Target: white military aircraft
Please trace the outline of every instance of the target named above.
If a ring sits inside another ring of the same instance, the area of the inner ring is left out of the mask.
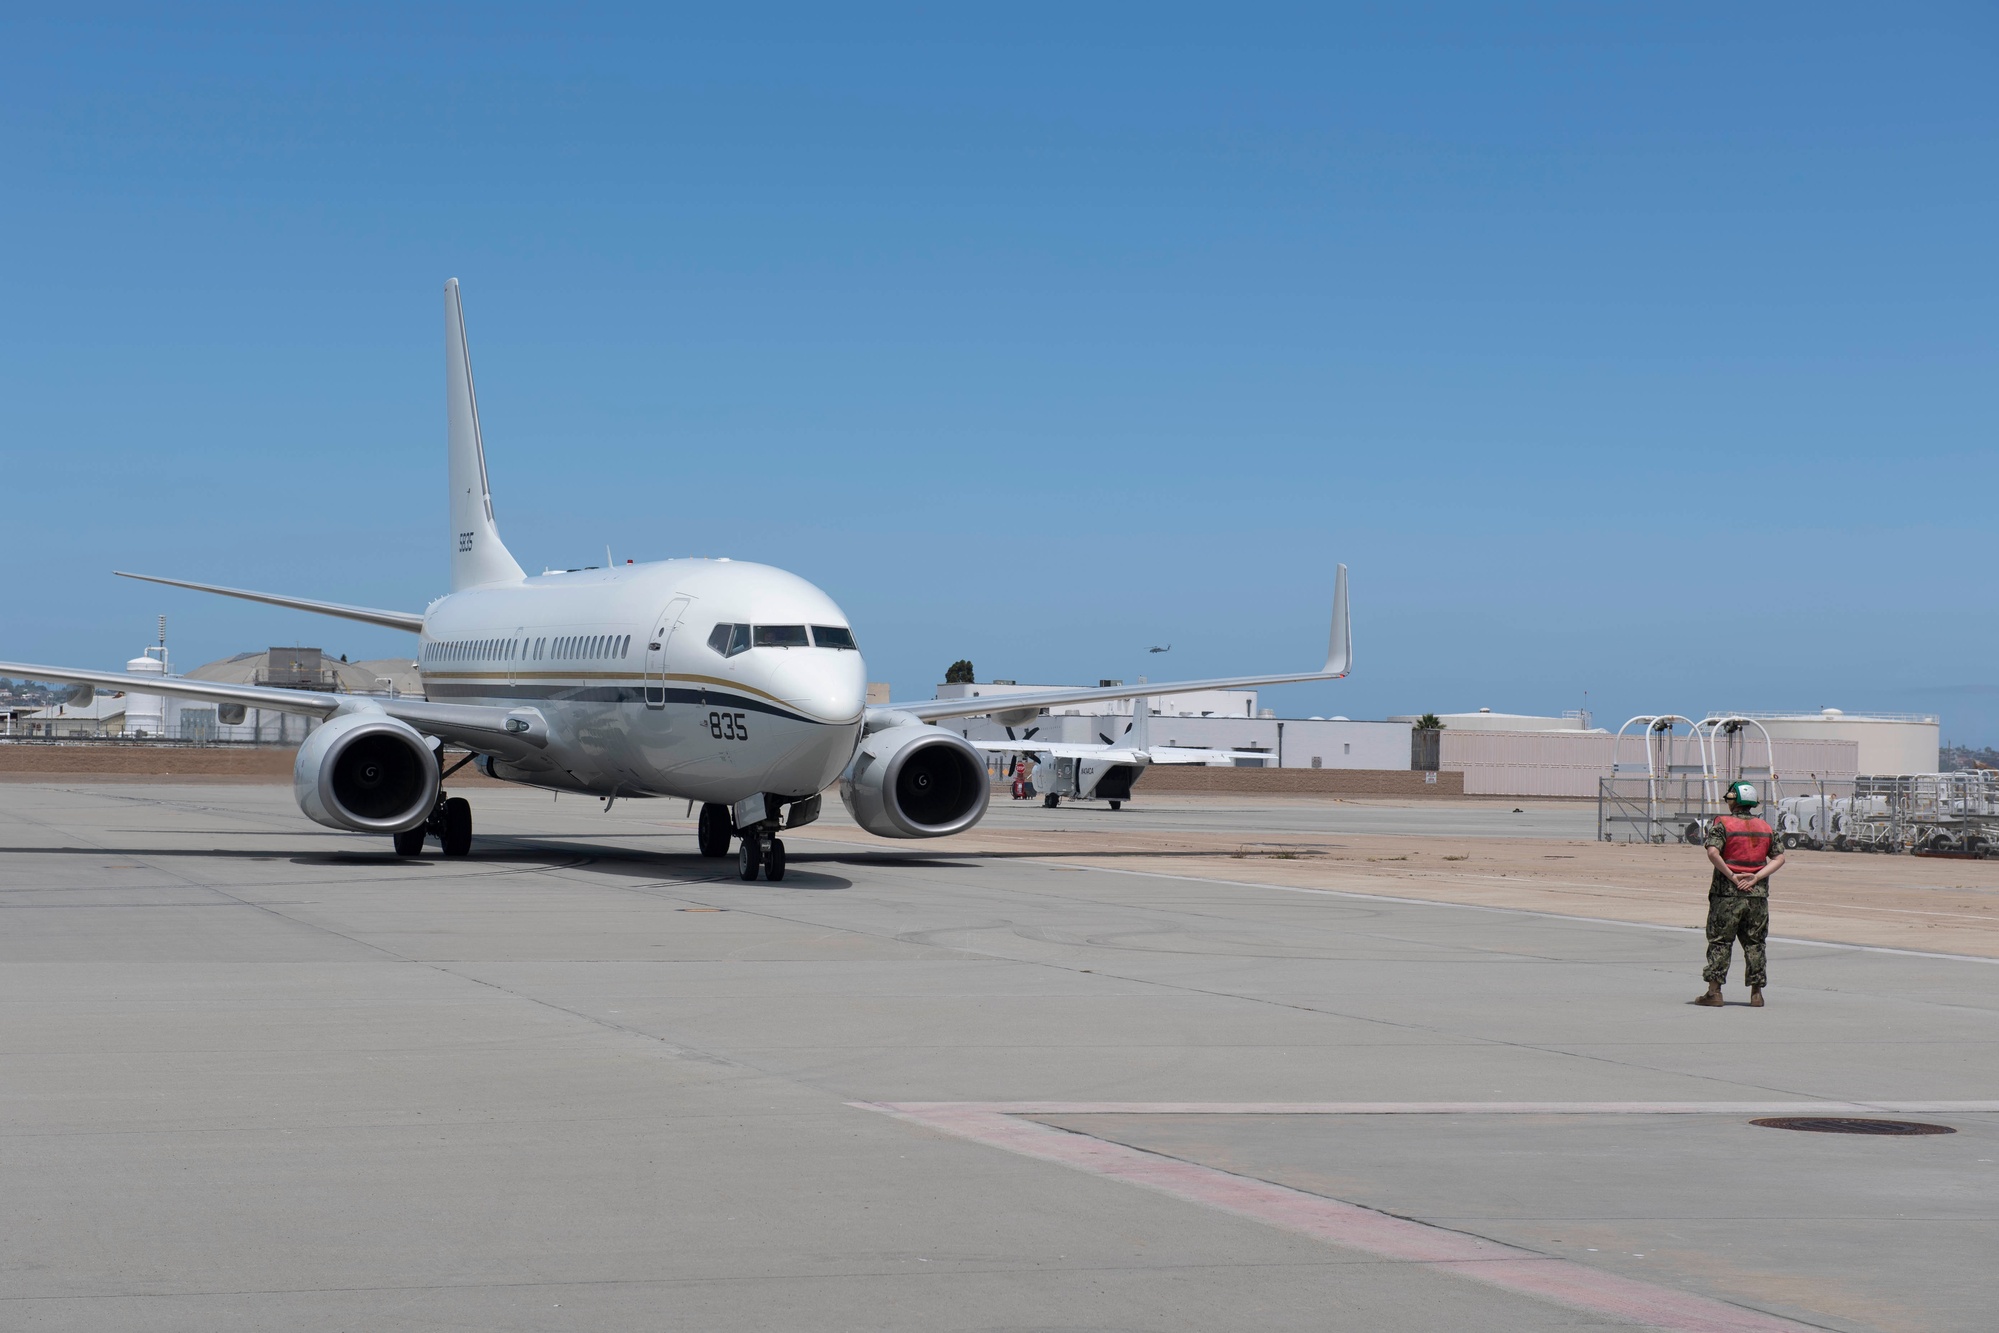
[[[128,576],[412,632],[424,699],[322,693],[20,663],[0,663],[11,676],[212,702],[228,722],[252,707],[319,719],[294,761],[294,794],[307,817],[334,829],[391,836],[398,855],[419,855],[429,834],[449,857],[468,853],[473,830],[469,803],[444,793],[443,746],[463,748],[494,779],[603,797],[675,797],[703,803],[697,838],[702,855],[725,856],[738,839],[741,878],[783,878],[786,857],[778,832],[816,819],[822,793],[838,780],[843,800],[860,827],[885,838],[939,837],[967,830],[985,814],[990,787],[981,751],[934,721],[995,712],[995,700],[960,699],[866,706],[867,673],[846,615],[821,589],[782,569],[725,559],[683,559],[527,576],[501,541],[493,512],[457,280],[445,283],[451,591],[418,614],[139,575]],[[1157,693],[1336,678],[1347,674],[1351,653],[1344,565],[1336,573],[1331,644],[1321,669],[1164,685],[1044,691],[1006,698],[1007,717],[1049,706]]]
[[[1178,746],[1153,746],[1149,738],[1150,713],[1148,697],[1135,695],[1133,718],[1117,741],[1099,732],[1101,744],[1055,742],[1037,743],[1030,737],[970,741],[974,747],[989,753],[1042,755],[1034,780],[1046,807],[1057,808],[1062,799],[1107,800],[1112,810],[1119,810],[1145,768],[1154,764],[1208,764],[1231,765],[1246,759],[1260,764],[1270,757],[1268,753]]]

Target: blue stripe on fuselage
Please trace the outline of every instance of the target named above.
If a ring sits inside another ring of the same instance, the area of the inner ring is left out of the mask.
[[[433,700],[459,699],[644,704],[647,692],[639,685],[591,685],[470,683],[464,684],[426,681],[426,696]],[[828,723],[766,701],[716,689],[669,687],[662,692],[667,703],[750,711],[821,725],[852,725]]]

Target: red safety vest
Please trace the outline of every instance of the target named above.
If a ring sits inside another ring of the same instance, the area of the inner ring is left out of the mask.
[[[1773,830],[1764,820],[1754,817],[1720,816],[1716,822],[1726,836],[1721,852],[1722,861],[1738,870],[1759,870],[1770,858]]]

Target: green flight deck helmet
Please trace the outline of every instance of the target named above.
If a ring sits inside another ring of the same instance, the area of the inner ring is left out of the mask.
[[[1753,808],[1759,804],[1759,797],[1753,783],[1738,780],[1730,784],[1727,790],[1727,799],[1729,803],[1743,808]]]

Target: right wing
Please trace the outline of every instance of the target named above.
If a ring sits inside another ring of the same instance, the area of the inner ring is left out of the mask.
[[[1142,751],[1129,746],[1109,747],[1094,744],[1038,743],[1032,741],[970,740],[970,745],[983,752],[1003,754],[1012,753],[1043,755],[1058,758],[1085,758],[1106,759],[1114,763],[1191,764],[1229,765],[1244,759],[1266,760],[1272,757],[1269,751],[1239,751],[1190,747],[1154,746]]]
[[[1115,762],[1136,762],[1138,752],[1128,747],[1109,748],[1099,744],[1041,743],[1030,741],[970,740],[969,744],[982,752],[1003,754],[1012,753],[1043,755],[1058,758],[1107,758]]]
[[[1216,689],[1228,689],[1345,677],[1352,663],[1350,616],[1348,606],[1347,567],[1337,566],[1329,649],[1323,668],[1314,671],[1178,682],[1158,682],[1112,687],[1017,692],[1003,695],[876,705],[868,711],[872,716],[898,714],[926,722],[949,718],[1001,714],[1060,705],[1161,696]]]
[[[355,606],[124,572],[113,571],[119,577],[208,592],[293,609],[303,610],[420,634],[424,624],[424,615]]]
[[[210,703],[231,704],[322,719],[349,712],[377,712],[401,719],[421,731],[462,748],[518,759],[547,745],[548,727],[539,710],[529,707],[511,709],[371,695],[335,694],[157,676],[0,662],[0,674],[26,679],[80,684],[101,690],[180,698]]]
[[[1265,762],[1274,757],[1270,751],[1257,752],[1166,746],[1153,746],[1148,752],[1153,763],[1166,765],[1183,764],[1233,765],[1242,760],[1253,759]]]

